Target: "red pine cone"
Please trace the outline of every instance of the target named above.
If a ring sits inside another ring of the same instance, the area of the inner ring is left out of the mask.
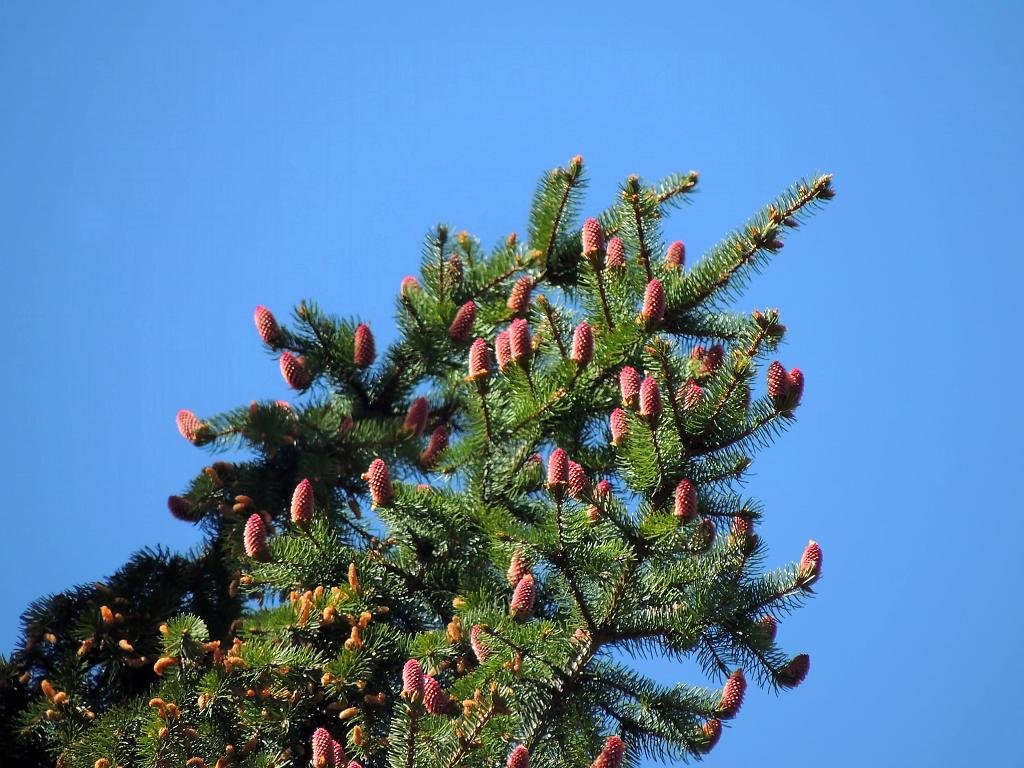
[[[176,519],[188,522],[196,522],[202,515],[201,510],[196,511],[188,500],[180,496],[172,495],[168,497],[167,505],[170,512]]]
[[[607,480],[605,479],[598,482],[594,491],[594,498],[600,501],[606,501],[611,498],[612,492],[612,484]]]
[[[534,604],[535,592],[534,578],[532,574],[526,573],[519,581],[514,590],[510,606],[513,617],[518,618],[526,618],[532,613]]]
[[[515,587],[526,573],[527,567],[521,550],[518,549],[513,553],[507,573],[507,579],[510,586]]]
[[[267,537],[265,525],[261,516],[257,513],[253,513],[248,519],[244,528],[243,542],[246,554],[251,558],[262,561],[268,559],[269,553],[267,546]]]
[[[681,387],[677,397],[681,402],[684,410],[691,410],[697,407],[703,398],[703,390],[694,380],[690,380]]]
[[[306,389],[311,383],[310,377],[304,366],[303,358],[294,356],[294,355],[287,351],[281,353],[280,362],[280,368],[282,376],[289,387],[298,390]]]
[[[774,643],[777,634],[778,624],[776,619],[770,615],[765,615],[759,620],[759,624],[762,628],[769,643]]]
[[[600,754],[591,765],[591,768],[621,768],[622,761],[625,750],[625,744],[621,738],[617,736],[612,736],[607,738]]]
[[[185,409],[181,409],[177,414],[176,421],[179,432],[186,440],[195,443],[200,433],[205,428],[203,423],[192,411]]]
[[[529,768],[529,753],[526,747],[522,745],[517,745],[513,750],[508,759],[507,768]]]
[[[786,394],[787,388],[787,374],[785,369],[778,360],[771,362],[767,372],[767,391],[770,397],[776,400],[781,398]]]
[[[742,669],[736,669],[729,678],[723,689],[717,712],[718,716],[723,719],[732,719],[738,712],[743,702],[746,689],[746,681]]]
[[[712,718],[705,723],[702,729],[703,734],[706,740],[703,749],[707,752],[713,749],[716,745],[721,737],[722,727],[721,721],[717,718]]]
[[[424,431],[429,414],[429,404],[425,397],[417,397],[410,405],[407,411],[403,424],[403,429],[415,436],[420,436]]]
[[[678,268],[683,266],[685,259],[685,245],[683,241],[677,240],[670,244],[666,252],[665,259],[665,265],[670,268]]]
[[[448,431],[445,426],[439,425],[432,433],[427,446],[420,454],[420,462],[423,467],[429,469],[435,464],[437,459],[441,452],[447,448],[449,439]]]
[[[609,239],[606,248],[606,252],[605,265],[607,269],[620,269],[625,268],[626,264],[625,254],[623,242],[620,237],[616,236]]]
[[[345,768],[363,768],[362,764],[355,760],[351,760]]]
[[[648,284],[645,290],[644,299],[640,315],[642,320],[647,323],[652,323],[660,321],[663,318],[665,310],[665,303],[664,290],[661,282],[657,278],[653,278]]]
[[[363,323],[357,326],[354,335],[354,352],[353,359],[357,368],[364,369],[369,367],[373,363],[376,353],[374,336],[367,324]]]
[[[547,478],[547,484],[549,488],[560,486],[564,484],[568,481],[569,463],[567,455],[564,449],[559,447],[554,449],[548,461]]]
[[[307,524],[312,518],[314,503],[314,497],[312,485],[308,479],[303,479],[295,488],[292,496],[290,513],[292,522],[301,526]]]
[[[376,458],[371,463],[368,469],[361,477],[368,483],[371,499],[372,507],[390,506],[393,501],[394,495],[387,465],[382,459]]]
[[[479,663],[485,663],[490,656],[491,652],[489,648],[481,641],[480,636],[482,632],[482,628],[478,625],[474,625],[470,633],[470,645]]]
[[[805,679],[809,671],[810,661],[808,654],[800,654],[791,659],[787,665],[777,673],[776,679],[779,685],[786,688],[795,688]]]
[[[457,342],[463,342],[467,341],[472,331],[476,316],[476,305],[473,300],[469,300],[459,308],[453,320],[448,329],[448,334],[451,339]]]
[[[490,372],[490,352],[488,348],[486,340],[482,338],[477,338],[472,344],[470,349],[468,366],[469,366],[468,380],[475,381],[487,377]]]
[[[274,316],[269,309],[262,305],[257,305],[254,314],[254,321],[260,337],[263,342],[271,346],[276,346],[278,340],[280,335],[280,329]]]
[[[423,702],[426,709],[429,713],[439,715],[445,713],[449,706],[449,698],[436,679],[429,675],[423,675]]]
[[[620,391],[623,407],[630,408],[636,406],[639,395],[640,387],[640,377],[637,371],[631,366],[625,366],[620,372],[619,379]]]
[[[675,490],[674,497],[674,513],[681,523],[688,523],[696,517],[698,503],[696,487],[689,479],[682,479],[678,484]]]
[[[424,674],[420,663],[414,659],[409,659],[405,664],[403,668],[403,686],[402,695],[418,694],[422,694],[424,690]]]
[[[641,384],[639,400],[640,402],[639,410],[640,414],[652,427],[656,426],[661,415],[662,411],[662,406],[659,387],[657,381],[652,377],[646,377]]]
[[[708,376],[714,374],[720,366],[724,358],[724,348],[720,345],[716,344],[707,350],[703,356],[700,372],[701,376]]]
[[[589,486],[589,481],[584,470],[580,464],[574,461],[569,461],[568,468],[568,473],[567,492],[570,497],[578,500],[583,498]]]
[[[610,415],[610,428],[612,437],[611,442],[613,446],[620,446],[628,432],[628,421],[626,413],[620,408],[615,408]]]
[[[513,360],[525,369],[528,367],[532,354],[531,340],[528,323],[525,319],[519,318],[512,321],[508,330],[511,356]]]
[[[512,360],[512,356],[509,335],[508,331],[501,331],[496,338],[496,355],[499,371],[504,372]]]
[[[594,339],[592,329],[586,321],[582,321],[574,331],[571,359],[578,365],[582,367],[588,365],[591,361],[593,357],[594,347]]]
[[[797,368],[789,369],[787,376],[787,388],[794,405],[798,405],[801,399],[804,387],[804,377],[802,371]]]
[[[604,235],[599,221],[595,218],[588,218],[584,223],[581,234],[582,248],[582,255],[586,258],[592,258],[601,252],[604,247]]]
[[[332,765],[338,768],[340,768],[345,762],[346,755],[343,746],[339,741],[332,739]]]
[[[533,278],[527,275],[519,278],[512,287],[507,302],[507,306],[510,312],[514,315],[522,315],[528,310],[531,297],[531,293],[534,286]]]
[[[332,765],[333,752],[332,751],[332,744],[333,740],[329,732],[324,728],[320,727],[315,730],[311,740],[312,762],[314,768],[327,768]]]
[[[821,575],[822,559],[822,551],[820,545],[812,539],[805,548],[799,564],[799,572],[801,577],[805,579],[816,579]]]
[[[416,277],[409,275],[402,279],[400,286],[400,295],[405,298],[415,291],[420,290],[420,285]]]

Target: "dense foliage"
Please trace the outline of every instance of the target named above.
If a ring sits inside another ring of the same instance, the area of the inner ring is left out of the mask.
[[[763,509],[738,491],[754,452],[792,422],[803,392],[803,374],[770,360],[785,332],[776,310],[737,313],[728,306],[806,213],[833,195],[829,175],[798,183],[689,267],[683,243],[662,241],[662,221],[697,185],[697,174],[674,175],[653,186],[629,176],[610,208],[578,224],[585,178],[580,157],[542,177],[531,208],[526,238],[511,235],[487,253],[473,237],[439,226],[425,239],[420,275],[403,280],[397,302],[398,340],[378,356],[371,329],[303,301],[286,327],[261,306],[254,317],[262,341],[279,354],[282,375],[301,397],[295,402],[260,402],[209,418],[179,412],[178,430],[197,446],[246,448],[250,461],[211,463],[169,507],[173,515],[204,527],[207,544],[190,556],[145,551],[108,581],[38,601],[25,615],[25,640],[0,670],[0,702],[9,754],[29,765],[46,753],[63,766],[343,766],[349,763],[402,768],[617,766],[645,755],[670,761],[708,753],[742,703],[747,677],[767,686],[794,687],[807,675],[808,656],[792,656],[775,642],[777,620],[804,600],[821,571],[821,549],[811,541],[798,564],[766,571],[766,550],[756,531]],[[637,653],[695,659],[723,689],[658,684],[630,663]]]

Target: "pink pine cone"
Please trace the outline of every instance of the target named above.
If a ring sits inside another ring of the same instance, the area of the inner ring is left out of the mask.
[[[787,372],[780,362],[777,360],[771,363],[767,372],[767,392],[772,399],[778,399],[782,397],[786,394],[787,386]]]
[[[781,670],[777,674],[776,679],[780,686],[788,688],[793,688],[798,686],[806,677],[809,671],[810,661],[808,654],[801,654],[796,656]]]
[[[696,487],[689,479],[682,479],[678,484],[674,493],[674,515],[683,523],[688,523],[696,517],[698,503]]]
[[[448,335],[454,341],[459,342],[463,342],[467,341],[472,331],[476,316],[476,305],[474,301],[470,300],[460,307],[448,329]]]
[[[605,479],[598,482],[595,488],[594,493],[595,498],[600,501],[606,501],[612,497],[612,484],[607,480]]]
[[[521,550],[518,549],[513,553],[507,573],[507,579],[510,586],[515,587],[523,577],[527,571],[527,567]]]
[[[417,397],[410,405],[407,411],[403,424],[403,429],[407,432],[417,437],[423,434],[429,415],[429,404],[425,397]]]
[[[182,409],[177,413],[176,420],[178,430],[181,435],[187,440],[194,443],[204,427],[203,422],[192,412],[186,409]]]
[[[510,606],[512,615],[519,619],[527,617],[532,613],[534,604],[535,594],[535,589],[534,578],[531,574],[527,573],[520,580],[514,590]]]
[[[357,368],[364,369],[372,365],[376,355],[375,342],[374,337],[368,325],[362,323],[357,326],[354,335],[354,350],[353,359]]]
[[[287,350],[281,353],[280,362],[280,368],[282,376],[289,387],[297,390],[301,390],[307,388],[311,382],[309,374],[305,368],[303,358],[295,356]]]
[[[804,376],[801,370],[797,368],[792,368],[787,375],[787,386],[789,393],[793,400],[794,404],[799,404],[801,399],[804,387]]]
[[[303,479],[295,488],[292,496],[290,512],[292,522],[299,525],[306,525],[312,518],[314,503],[314,497],[312,485],[308,479]]]
[[[568,472],[567,490],[570,497],[578,500],[583,498],[589,486],[589,481],[584,470],[580,464],[574,461],[570,461]]]
[[[703,390],[695,381],[690,380],[680,388],[680,392],[676,396],[682,402],[683,410],[691,410],[697,407],[703,398]]]
[[[777,620],[772,615],[765,615],[758,622],[764,632],[769,643],[774,643],[777,634],[778,626]]]
[[[702,729],[703,734],[706,740],[704,747],[704,751],[710,751],[716,746],[721,736],[722,728],[721,721],[717,718],[712,718],[705,723]]]
[[[592,330],[588,323],[583,320],[574,331],[571,359],[578,365],[582,367],[588,365],[591,361],[593,357],[594,347],[594,339]]]
[[[338,740],[332,739],[331,747],[332,757],[332,766],[339,768],[345,763],[346,755],[342,744]]]
[[[403,668],[403,685],[402,694],[406,695],[413,694],[422,694],[424,689],[424,674],[420,663],[414,659],[409,659],[405,664]]]
[[[529,753],[526,747],[522,745],[517,745],[510,754],[507,764],[507,768],[529,768]]]
[[[477,338],[472,344],[470,349],[468,366],[469,370],[468,379],[474,381],[485,378],[489,375],[490,369],[490,352],[486,341],[482,338]]]
[[[812,539],[805,548],[799,564],[799,571],[802,577],[809,578],[816,578],[821,575],[822,559],[822,551],[820,545]]]
[[[648,284],[645,290],[644,299],[641,312],[641,319],[647,323],[652,323],[660,321],[663,318],[665,310],[665,300],[664,291],[661,281],[654,277]]]
[[[706,376],[714,374],[721,365],[724,358],[724,349],[721,345],[715,344],[704,353],[700,370],[701,376]]]
[[[718,716],[723,719],[732,719],[738,712],[743,702],[746,689],[746,681],[742,669],[737,669],[729,678],[723,689],[717,712]]]
[[[510,312],[514,315],[521,315],[525,313],[529,306],[532,290],[534,286],[532,277],[528,276],[523,276],[518,279],[511,290],[507,302],[507,306]]]
[[[332,747],[333,740],[330,734],[326,729],[321,727],[316,729],[311,739],[311,743],[312,761],[314,768],[326,768],[332,765],[333,754]]]
[[[436,679],[429,675],[423,675],[423,702],[426,709],[429,713],[438,715],[445,713],[449,706],[449,698]]]
[[[449,436],[447,428],[440,424],[432,433],[427,446],[420,454],[420,463],[425,468],[430,468],[435,464],[439,455],[447,448],[449,440]]]
[[[615,408],[610,415],[610,429],[612,437],[611,442],[613,446],[620,446],[628,432],[628,421],[626,413],[620,408]]]
[[[481,664],[487,661],[491,654],[490,650],[481,640],[482,628],[478,625],[474,625],[470,633],[470,644],[476,658]]]
[[[677,240],[670,244],[666,252],[665,259],[665,265],[670,268],[678,268],[684,265],[685,259],[685,245],[683,241]]]
[[[518,318],[511,323],[508,331],[511,355],[513,360],[523,368],[527,368],[532,357],[532,346],[528,323],[523,318]]]
[[[547,478],[547,485],[550,487],[556,487],[567,483],[568,479],[569,465],[568,458],[565,450],[559,447],[554,449],[548,461]]]
[[[420,285],[416,277],[409,275],[402,279],[400,286],[400,295],[403,297],[407,297],[420,289]]]
[[[591,258],[600,253],[604,248],[604,235],[599,221],[595,218],[588,218],[584,223],[581,234],[582,250],[582,255],[586,258]]]
[[[499,371],[504,372],[512,361],[512,355],[509,335],[508,331],[501,331],[496,338],[496,355]]]
[[[606,251],[605,265],[607,269],[623,269],[626,265],[624,246],[621,238],[617,236],[610,238],[607,244]]]
[[[656,425],[662,413],[662,405],[658,383],[653,377],[646,377],[641,384],[639,400],[640,404],[639,411],[641,416],[652,426]]]
[[[263,342],[271,346],[275,346],[280,336],[280,329],[274,316],[269,309],[262,305],[257,305],[254,314],[254,321],[260,337]]]
[[[254,512],[248,519],[245,525],[243,538],[244,550],[249,557],[260,561],[268,559],[267,537],[265,525],[261,516]]]
[[[621,738],[617,736],[612,736],[607,738],[600,754],[591,765],[591,768],[621,768],[623,758],[625,751],[625,744]]]
[[[623,407],[628,408],[635,407],[639,398],[640,386],[640,377],[638,372],[631,366],[625,366],[620,372],[619,378],[620,392]]]
[[[362,476],[368,485],[371,497],[371,502],[373,507],[391,506],[394,496],[387,465],[382,459],[376,458],[371,463],[368,469]]]

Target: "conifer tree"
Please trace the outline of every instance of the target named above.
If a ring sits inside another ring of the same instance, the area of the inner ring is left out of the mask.
[[[47,749],[61,766],[314,766],[318,768],[615,767],[649,757],[667,761],[706,755],[741,709],[748,679],[773,688],[795,688],[809,671],[807,654],[792,655],[775,642],[780,618],[808,598],[822,570],[822,549],[811,541],[796,564],[766,571],[767,550],[757,532],[762,507],[738,490],[754,454],[793,421],[805,388],[802,371],[773,360],[785,331],[777,310],[731,310],[747,280],[783,247],[784,236],[833,192],[829,175],[797,183],[690,266],[683,241],[663,242],[662,221],[696,188],[697,174],[674,175],[652,186],[629,176],[610,207],[579,222],[586,177],[579,157],[540,179],[524,239],[512,234],[488,252],[471,236],[438,226],[425,239],[420,274],[402,281],[397,301],[398,340],[379,355],[370,326],[301,302],[288,325],[260,306],[254,318],[260,340],[277,355],[283,378],[298,394],[297,402],[260,402],[212,417],[177,414],[182,438],[211,449],[247,447],[251,461],[213,463],[168,503],[171,514],[204,527],[207,545],[187,558],[151,552],[144,562],[164,565],[163,576],[130,570],[79,595],[72,624],[57,615],[65,595],[35,604],[26,617],[27,639],[2,670],[18,710],[17,737]],[[643,675],[630,660],[639,652],[696,661],[721,688],[659,684]],[[147,578],[163,579],[163,589],[133,589]],[[41,642],[53,658],[39,662]]]

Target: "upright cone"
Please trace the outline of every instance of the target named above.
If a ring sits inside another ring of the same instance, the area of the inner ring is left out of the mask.
[[[290,512],[292,522],[301,526],[305,526],[312,518],[314,503],[314,498],[312,485],[308,479],[303,479],[295,488],[292,496]]]
[[[625,751],[625,744],[621,738],[617,736],[612,736],[607,738],[600,754],[591,765],[591,768],[621,768],[623,758]]]

